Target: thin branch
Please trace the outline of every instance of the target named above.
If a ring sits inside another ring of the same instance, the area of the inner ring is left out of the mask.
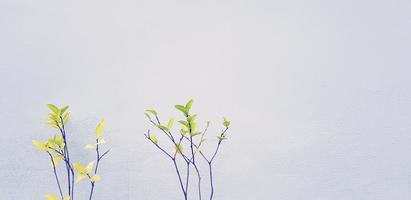
[[[144,136],[150,141],[159,149],[171,159],[173,159],[173,158],[170,154],[157,144],[153,142],[150,138],[149,133],[148,134]]]
[[[59,190],[62,200],[63,198],[63,194],[60,183],[57,173],[56,168],[55,162],[54,162],[52,154],[49,152],[47,152],[50,157],[52,163],[53,169],[53,170],[55,177]]]
[[[213,155],[210,160],[211,163],[213,161],[215,157],[218,152],[220,146],[222,142],[222,139],[220,139],[217,146],[215,151]],[[222,138],[228,129],[228,126],[227,126],[220,135],[220,138]]]

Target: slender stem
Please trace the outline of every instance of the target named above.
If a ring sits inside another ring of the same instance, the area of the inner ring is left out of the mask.
[[[199,200],[203,199],[202,198],[201,189],[201,176],[198,168],[196,164],[193,164],[194,167],[196,171],[198,179],[198,190]]]
[[[67,147],[66,137],[65,133],[59,125],[58,127],[62,136],[64,145],[63,154],[64,159],[66,167],[67,179],[67,183],[69,196],[73,196],[70,194],[72,193],[71,186],[71,181],[70,166],[69,168],[70,162],[68,158],[68,154]]]
[[[59,193],[60,193],[62,199],[63,199],[63,195],[59,179],[57,174],[55,162],[54,163],[53,156],[50,154],[52,153],[47,152],[49,155],[52,163],[53,169],[53,170],[57,184],[59,189]]]
[[[89,200],[91,200],[93,195],[95,183],[93,181],[91,184],[91,191],[89,196]]]
[[[178,176],[180,186],[184,196],[184,199],[187,200],[187,193],[184,188],[181,176],[175,159],[174,157],[172,160],[174,164],[176,172]]]
[[[210,162],[207,164],[209,165],[209,169],[210,183],[211,190],[210,195],[210,200],[212,200],[214,193],[214,189],[213,176],[212,167],[212,163]]]
[[[68,147],[67,142],[67,136],[65,130],[65,125],[62,116],[58,117],[60,118],[61,128],[59,125],[58,127],[60,131],[63,138],[64,144],[65,144],[64,149],[64,156],[66,161],[66,165],[68,180],[69,195],[71,199],[72,200],[74,200],[74,171],[71,164],[70,160],[70,156]],[[71,186],[71,190],[70,188]]]
[[[186,185],[185,188],[186,186],[185,190],[187,194],[188,192],[189,187],[189,183],[190,169],[190,163],[189,162],[185,163],[187,164],[186,171]]]
[[[219,149],[222,142],[222,139],[220,139],[218,143],[215,151],[213,155],[210,160],[210,162],[212,162],[217,154]],[[220,135],[220,137],[224,137],[224,135],[228,129],[228,127],[226,127]]]
[[[150,138],[150,132],[149,129],[147,134],[145,134],[145,137],[149,140],[159,149],[171,159],[173,159],[173,158],[170,154],[157,144],[153,142]],[[104,154],[103,155],[104,157]]]
[[[95,176],[97,174],[99,165],[101,160],[102,160],[103,157],[109,153],[110,149],[106,151],[101,155],[100,156],[99,145],[99,138],[97,138],[96,141],[96,164],[94,172]],[[89,200],[91,200],[95,189],[95,182],[92,182],[91,180],[91,188],[89,198]],[[88,174],[89,178],[91,178],[90,174],[89,176]]]
[[[99,147],[99,140],[100,139],[96,138],[96,163],[97,161],[96,166],[94,172],[94,174],[97,174],[100,158]],[[93,195],[95,184],[95,183],[91,181],[91,188],[89,198],[89,200],[91,200]]]

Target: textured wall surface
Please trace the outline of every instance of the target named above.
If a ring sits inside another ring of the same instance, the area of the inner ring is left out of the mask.
[[[94,128],[102,116],[106,118],[106,139],[113,150],[101,166],[102,181],[96,188],[95,199],[114,200],[120,199],[179,200],[181,196],[172,166],[162,154],[144,139],[143,133],[150,127],[142,113],[145,108],[155,107],[164,118],[181,116],[172,107],[192,97],[196,100],[193,109],[199,116],[199,120],[210,120],[212,124],[208,145],[212,146],[223,116],[229,117],[232,122],[229,139],[223,146],[216,162],[216,200],[385,200],[389,199],[402,200],[411,199],[411,24],[411,1],[332,0],[204,1],[119,0],[115,1],[79,0],[70,1],[48,0],[0,0],[0,199],[11,200],[42,199],[45,193],[58,193],[47,156],[35,150],[30,143],[35,138],[43,139],[55,133],[45,123],[48,111],[45,104],[71,105],[72,117],[68,127],[74,158],[84,163],[93,159],[93,152],[84,150],[83,146],[92,141]],[[89,185],[81,181],[76,199],[85,199]]]

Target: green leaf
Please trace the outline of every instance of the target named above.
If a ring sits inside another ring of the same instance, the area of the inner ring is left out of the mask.
[[[47,194],[46,196],[45,194],[45,199],[48,200],[59,200],[59,197],[56,195]]]
[[[47,104],[48,107],[53,113],[58,114],[60,111],[60,109],[56,106],[52,104]]]
[[[179,121],[177,121],[186,127],[189,128],[189,125],[187,121],[181,120]]]
[[[158,129],[159,128],[167,132],[169,132],[169,130],[166,126],[160,125],[158,125]]]
[[[149,114],[145,112],[144,114],[150,121],[151,119],[151,118]]]
[[[95,182],[97,182],[101,180],[101,177],[98,175],[95,174],[91,176],[90,181],[94,183]]]
[[[103,134],[103,132],[105,124],[105,119],[102,119],[98,125],[97,126],[95,132],[97,138],[100,138]]]
[[[167,129],[170,130],[172,129],[174,123],[174,119],[170,119],[167,124]]]
[[[190,99],[186,104],[185,108],[187,111],[188,114],[191,108],[193,103],[193,99]]]
[[[42,142],[38,140],[33,140],[32,143],[38,150],[43,151],[48,151],[48,149],[45,143]]]
[[[192,115],[187,118],[187,121],[191,123],[194,122],[197,116],[196,114]]]
[[[179,110],[185,114],[186,116],[188,113],[185,106],[181,105],[175,105],[175,108]]]
[[[61,155],[57,155],[59,156],[54,156],[52,159],[55,166],[56,166],[63,160],[63,156]]]
[[[158,144],[158,138],[153,134],[151,134],[150,133],[149,138],[154,144]]]
[[[60,111],[60,113],[61,115],[65,113],[64,112],[70,107],[67,105],[63,107]]]
[[[186,127],[183,127],[180,131],[182,135],[184,135],[188,133],[189,131],[190,130]]]
[[[192,122],[190,123],[191,127],[191,132],[194,133],[197,131],[197,124],[194,122]]]
[[[223,125],[226,127],[228,127],[229,126],[231,122],[226,118],[224,117]]]
[[[157,116],[157,112],[153,109],[147,109],[146,112],[148,112],[154,115],[155,116]]]
[[[63,123],[66,124],[68,120],[70,113],[71,112],[68,112],[64,114],[62,118],[63,118]]]

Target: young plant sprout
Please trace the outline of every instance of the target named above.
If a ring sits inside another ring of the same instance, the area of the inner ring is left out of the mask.
[[[195,191],[198,195],[199,200],[203,199],[202,188],[202,175],[199,169],[200,162],[199,158],[207,164],[208,168],[208,172],[210,193],[207,199],[213,200],[214,190],[213,162],[223,141],[227,139],[226,134],[231,122],[224,117],[223,124],[223,128],[217,137],[217,143],[210,156],[206,156],[202,149],[204,143],[206,139],[205,135],[211,122],[206,122],[206,125],[203,131],[199,131],[198,128],[196,118],[197,115],[190,112],[193,102],[192,98],[184,105],[176,105],[175,108],[182,112],[184,119],[177,121],[181,124],[181,128],[178,133],[173,133],[172,130],[174,123],[174,119],[170,119],[165,125],[161,123],[157,112],[153,109],[146,110],[145,115],[148,119],[150,123],[154,125],[158,130],[164,134],[171,143],[174,151],[170,152],[165,149],[160,143],[157,137],[148,130],[145,136],[156,147],[170,159],[175,169],[177,175],[179,187],[180,187],[184,198],[184,200],[188,200],[190,175],[193,172],[189,169],[193,169],[196,176],[197,184],[197,190]],[[179,166],[178,157],[185,164],[183,167]]]
[[[91,162],[86,167],[80,163],[74,162],[70,156],[68,141],[68,136],[66,132],[65,125],[67,123],[70,113],[67,111],[70,106],[66,106],[59,108],[52,104],[48,104],[48,107],[51,111],[48,116],[48,125],[49,125],[57,130],[57,134],[43,142],[39,140],[33,140],[33,144],[36,148],[45,153],[49,156],[57,186],[59,191],[59,195],[45,194],[45,200],[74,200],[75,184],[86,177],[90,183],[91,187],[89,195],[89,200],[91,200],[94,192],[95,185],[101,178],[98,174],[98,168],[101,160],[111,150],[106,150],[104,153],[100,154],[100,145],[106,143],[102,137],[105,122],[104,118],[98,125],[95,132],[96,138],[95,143],[86,145],[85,149],[91,149],[96,151],[96,160]],[[59,177],[58,166],[62,161],[63,174],[64,178]],[[62,189],[62,182],[63,180],[67,181],[67,190]]]

